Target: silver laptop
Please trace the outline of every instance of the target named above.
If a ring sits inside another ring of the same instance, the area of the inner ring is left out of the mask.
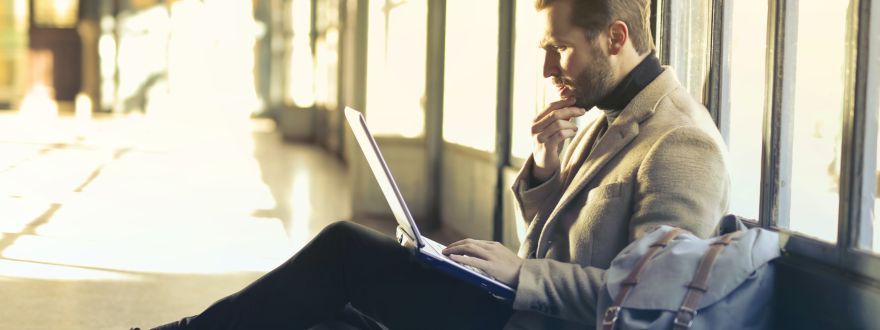
[[[389,205],[401,231],[414,244],[415,254],[419,259],[430,266],[470,283],[486,289],[490,294],[502,300],[511,301],[515,298],[515,290],[509,286],[491,277],[479,269],[456,262],[441,253],[445,246],[421,235],[417,226],[410,213],[408,208],[372,135],[369,131],[364,117],[361,113],[349,107],[345,107],[345,115],[357,141]]]

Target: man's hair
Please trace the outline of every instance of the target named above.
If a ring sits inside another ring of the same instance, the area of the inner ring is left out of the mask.
[[[588,37],[591,41],[602,30],[606,28],[613,22],[617,20],[623,21],[627,25],[629,32],[629,36],[636,50],[640,55],[652,51],[654,46],[651,30],[650,15],[650,0],[535,0],[535,7],[539,10],[545,9],[558,1],[572,1],[572,24],[588,31]]]

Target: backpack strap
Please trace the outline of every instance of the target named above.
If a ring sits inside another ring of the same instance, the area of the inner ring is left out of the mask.
[[[691,283],[687,286],[688,290],[686,294],[683,302],[673,322],[673,330],[686,330],[691,327],[697,314],[697,307],[701,299],[708,289],[708,283],[713,265],[723,249],[727,246],[735,239],[743,235],[747,231],[737,231],[723,236],[711,243],[710,247],[701,260],[696,273]]]
[[[621,306],[630,292],[632,288],[638,284],[640,274],[650,260],[673,240],[687,231],[679,228],[674,228],[663,236],[656,242],[652,244],[648,250],[637,263],[625,280],[621,283],[621,287],[612,304],[606,311],[603,318],[603,330],[612,330],[618,318]]]

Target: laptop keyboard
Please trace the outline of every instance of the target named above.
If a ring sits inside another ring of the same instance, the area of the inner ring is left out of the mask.
[[[482,270],[478,268],[468,265],[460,263],[452,259],[445,255],[443,256],[452,261],[476,273],[486,276],[486,277],[494,279],[494,277],[490,276]],[[445,246],[432,240],[423,240],[428,244],[435,250],[439,252],[446,248]]]

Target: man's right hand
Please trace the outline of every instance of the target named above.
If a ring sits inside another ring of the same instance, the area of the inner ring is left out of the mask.
[[[569,98],[551,103],[546,109],[535,117],[532,127],[532,135],[535,143],[534,158],[535,165],[532,172],[533,179],[537,182],[543,182],[550,178],[560,167],[559,153],[565,140],[574,136],[578,128],[570,119],[584,115],[586,110],[575,106],[575,98]]]

